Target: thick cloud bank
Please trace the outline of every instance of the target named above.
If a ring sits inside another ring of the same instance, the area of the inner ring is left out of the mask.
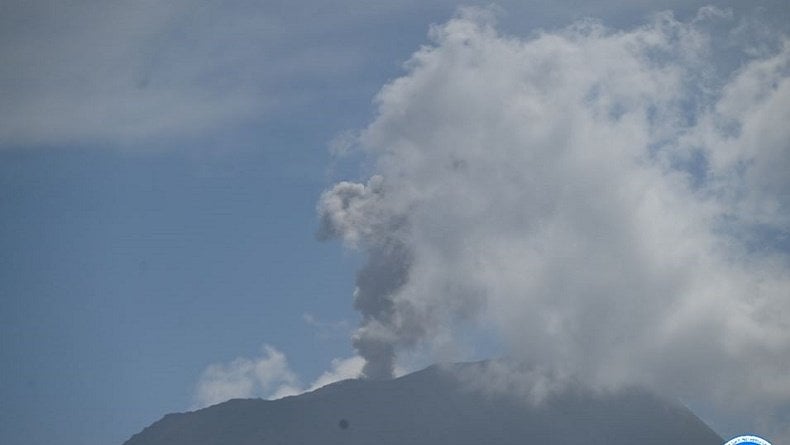
[[[786,38],[757,31],[760,25],[741,21],[724,11],[706,7],[687,24],[663,13],[639,28],[618,32],[590,20],[524,39],[499,35],[488,13],[470,9],[430,31],[431,44],[418,50],[407,64],[407,73],[384,87],[377,96],[378,114],[356,142],[372,159],[374,172],[366,183],[340,182],[324,193],[318,206],[324,237],[336,237],[369,255],[367,264],[358,272],[354,304],[364,317],[353,340],[370,378],[390,377],[398,353],[416,348],[437,348],[466,323],[479,323],[497,332],[514,358],[541,367],[550,375],[565,375],[604,388],[641,383],[722,405],[764,406],[764,413],[790,401],[790,273],[787,238],[790,229],[790,43]]]

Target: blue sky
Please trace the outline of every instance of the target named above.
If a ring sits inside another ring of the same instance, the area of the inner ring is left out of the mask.
[[[302,385],[315,381],[335,359],[354,356],[350,336],[360,319],[352,304],[355,276],[370,248],[346,249],[337,240],[319,241],[317,207],[323,192],[341,180],[365,182],[381,169],[357,156],[338,159],[331,154],[332,140],[366,127],[382,113],[372,101],[384,84],[406,73],[402,63],[427,42],[430,25],[445,23],[457,13],[456,2],[386,2],[386,6],[348,0],[333,2],[167,2],[5,2],[0,9],[0,48],[4,61],[0,74],[0,367],[0,442],[11,444],[118,444],[164,414],[193,408],[197,383],[209,365],[259,355],[265,343],[283,352]],[[498,5],[498,30],[527,39],[539,29],[556,29],[588,15],[598,17],[605,26],[627,29],[643,22],[653,10],[674,9],[678,20],[691,20],[703,2],[503,2]],[[790,14],[785,2],[717,2],[772,29],[787,30]],[[473,359],[501,353],[496,341],[479,336],[486,326],[451,331],[474,346],[460,356]],[[333,234],[348,243],[348,231]],[[786,254],[786,242],[772,241]],[[782,221],[774,232],[787,234]]]

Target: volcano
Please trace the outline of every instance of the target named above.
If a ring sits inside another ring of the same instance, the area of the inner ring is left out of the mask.
[[[478,363],[435,366],[392,380],[347,380],[328,385],[312,392],[277,400],[235,399],[193,412],[169,414],[126,441],[124,445],[257,445],[270,444],[293,445],[372,445],[475,445],[539,443],[569,445],[585,444],[630,445],[636,444],[721,445],[724,441],[684,405],[646,390],[637,388],[606,392],[586,390],[577,385],[552,393],[536,404],[512,393],[487,391],[470,388],[460,376],[486,364]]]

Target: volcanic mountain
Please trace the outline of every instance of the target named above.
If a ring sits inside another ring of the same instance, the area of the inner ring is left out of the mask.
[[[719,445],[725,442],[688,409],[679,403],[641,389],[629,389],[603,393],[571,386],[559,392],[551,393],[539,402],[529,401],[515,392],[490,391],[470,388],[464,373],[487,365],[479,363],[431,367],[393,380],[348,380],[334,383],[312,392],[277,400],[235,399],[193,412],[169,414],[129,439],[124,445],[251,445],[256,444],[315,445],[389,445],[484,445],[537,443],[571,445],[631,445],[636,444]]]

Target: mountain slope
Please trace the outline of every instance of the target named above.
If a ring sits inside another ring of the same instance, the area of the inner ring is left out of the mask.
[[[569,390],[534,406],[504,395],[497,396],[464,389],[448,369],[435,366],[397,379],[385,381],[349,380],[332,384],[313,392],[273,401],[254,399],[233,400],[190,413],[170,414],[132,437],[124,445],[159,445],[346,444],[451,444],[455,445],[508,444],[539,442],[563,444],[605,444],[609,445],[654,444],[720,445],[724,441],[686,408],[641,390],[629,390],[607,395],[598,395],[578,390]]]

